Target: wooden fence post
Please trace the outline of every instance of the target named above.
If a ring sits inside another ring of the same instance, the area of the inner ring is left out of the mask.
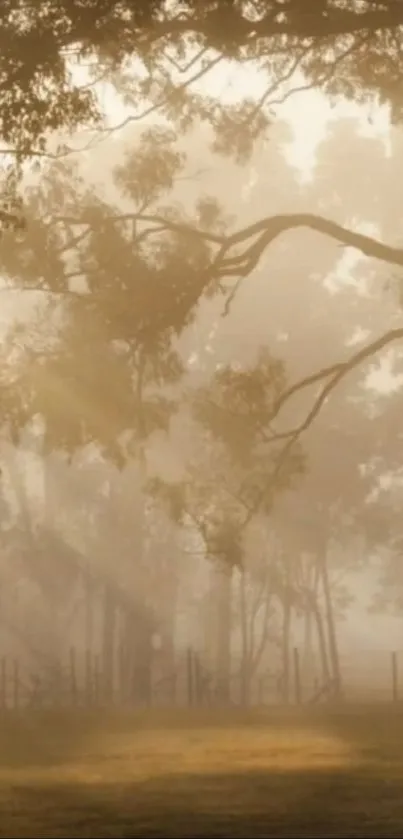
[[[93,702],[97,707],[100,703],[100,691],[101,687],[100,670],[100,666],[99,655],[95,654],[94,658],[93,667]]]
[[[188,648],[187,650],[186,663],[187,683],[188,703],[191,707],[194,703],[194,691],[193,668],[193,653],[192,648]]]
[[[203,702],[203,683],[202,670],[200,660],[198,654],[194,652],[193,656],[194,670],[195,694],[196,704],[201,705]]]
[[[393,701],[397,702],[399,698],[398,670],[398,662],[396,650],[391,653],[392,678],[392,693]]]
[[[90,650],[86,650],[85,655],[85,702],[87,706],[91,706],[92,702],[92,696],[93,692],[92,687],[92,658]]]
[[[77,684],[76,661],[76,652],[75,647],[71,647],[69,653],[70,684],[70,689],[72,705],[75,706],[77,703]]]
[[[2,655],[0,665],[0,694],[1,708],[6,710],[7,706],[7,657]]]
[[[20,683],[19,672],[19,663],[18,659],[14,659],[13,664],[13,707],[18,710],[20,697],[19,692]]]
[[[300,664],[299,653],[298,648],[294,648],[293,654],[294,668],[294,676],[295,698],[295,702],[297,705],[301,704],[302,695],[301,692]]]

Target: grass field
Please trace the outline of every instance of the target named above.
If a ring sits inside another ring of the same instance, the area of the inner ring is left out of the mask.
[[[403,837],[403,710],[386,705],[378,708],[349,708],[311,712],[269,710],[249,712],[147,712],[134,714],[8,713],[0,718],[0,837],[266,837]]]

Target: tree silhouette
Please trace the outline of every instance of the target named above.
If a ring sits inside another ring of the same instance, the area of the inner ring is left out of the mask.
[[[189,116],[196,103],[185,102],[189,79],[174,81],[186,70],[198,79],[220,61],[253,62],[267,76],[268,84],[263,96],[245,102],[244,109],[222,117],[224,132],[238,116],[258,124],[263,107],[273,100],[284,82],[299,68],[309,85],[321,87],[331,95],[342,95],[360,100],[369,95],[389,101],[398,115],[401,104],[399,92],[402,11],[398,0],[371,0],[346,4],[337,0],[316,0],[308,5],[302,0],[260,0],[252,5],[234,0],[211,0],[202,5],[195,0],[183,0],[179,8],[161,0],[134,3],[130,0],[60,0],[39,5],[23,0],[4,0],[1,15],[1,35],[7,49],[2,50],[1,119],[0,135],[21,155],[44,152],[46,133],[51,130],[74,127],[101,116],[91,86],[75,84],[70,72],[72,57],[95,59],[94,76],[114,79],[122,70],[126,76],[127,95],[139,102],[149,99],[148,107],[161,107],[171,114],[188,106]],[[126,65],[134,57],[148,71],[144,74],[136,70],[127,81]],[[221,116],[208,111],[207,103],[198,103],[200,112],[218,125]]]
[[[96,78],[101,77],[120,90],[129,108],[136,108],[124,123],[159,110],[175,131],[182,131],[205,120],[214,130],[216,149],[245,159],[258,135],[268,127],[270,105],[301,86],[295,83],[297,70],[304,80],[303,86],[321,87],[329,97],[388,102],[397,120],[401,106],[399,89],[402,12],[397,0],[371,0],[351,3],[349,7],[337,0],[318,0],[308,6],[301,0],[267,0],[253,4],[215,0],[202,4],[185,0],[178,9],[162,1],[135,5],[125,0],[93,0],[84,6],[80,0],[37,5],[17,0],[7,0],[2,11],[2,36],[8,44],[2,54],[3,72],[0,130],[9,152],[14,153],[19,168],[23,159],[45,155],[48,131],[75,128],[104,117],[96,92]],[[153,212],[155,226],[161,225],[187,245],[188,250],[204,249],[205,271],[198,270],[182,298],[181,323],[208,286],[232,280],[240,282],[254,270],[268,247],[284,232],[306,227],[377,259],[399,266],[403,264],[402,249],[362,234],[320,214],[302,212],[269,216],[230,234],[207,227],[201,216],[195,225],[178,218],[168,219]],[[228,60],[237,66],[250,65],[270,82],[264,92],[229,106],[212,95],[202,95],[194,86],[201,78]],[[12,208],[12,178],[6,171],[3,222],[22,224],[21,208]],[[77,84],[72,69],[72,60],[92,59],[89,83]],[[83,224],[86,216],[83,208],[69,224]],[[164,314],[174,324],[174,314],[165,299]],[[98,214],[91,224],[100,227]],[[117,221],[103,218],[102,225]],[[377,349],[369,346],[368,355]],[[399,336],[390,334],[390,342]]]
[[[188,203],[177,203],[175,188],[187,162],[174,130],[158,127],[145,130],[113,173],[114,199],[91,188],[68,157],[47,163],[27,195],[25,213],[28,226],[23,236],[7,230],[1,242],[0,265],[9,287],[38,295],[38,312],[28,331],[20,326],[8,339],[2,372],[2,411],[18,442],[21,430],[38,414],[45,418],[46,447],[73,453],[92,442],[121,468],[139,453],[154,430],[167,429],[178,405],[187,399],[190,376],[180,351],[184,331],[190,336],[200,301],[209,299],[215,319],[224,306],[229,321],[242,293],[244,301],[253,283],[282,286],[282,309],[267,305],[266,348],[249,377],[243,373],[242,339],[230,350],[242,367],[223,367],[198,394],[198,423],[204,425],[209,454],[194,450],[187,481],[168,487],[169,500],[178,518],[183,510],[192,510],[198,527],[202,513],[204,551],[232,566],[244,567],[243,535],[261,514],[274,516],[277,494],[288,496],[292,472],[301,468],[299,445],[302,438],[308,471],[301,479],[312,514],[311,531],[348,534],[359,531],[360,510],[372,479],[361,480],[356,472],[370,451],[392,461],[397,456],[382,419],[368,430],[361,385],[365,362],[402,335],[402,328],[393,318],[385,335],[378,335],[383,321],[374,302],[376,285],[384,289],[385,271],[371,266],[371,297],[368,303],[347,295],[332,301],[322,285],[342,252],[335,242],[399,266],[403,262],[398,225],[376,200],[385,177],[393,178],[393,166],[371,142],[365,165],[380,175],[362,195],[352,175],[347,187],[340,185],[344,161],[335,163],[340,148],[349,143],[362,162],[365,142],[354,137],[354,128],[342,124],[320,148],[317,178],[310,187],[300,188],[276,148],[271,157],[266,144],[257,145],[258,185],[250,203],[229,220],[223,210],[237,210],[234,199],[246,182],[250,163],[238,169],[221,208],[215,197],[192,195]],[[283,605],[292,590],[292,610],[296,612],[308,595],[298,552],[308,548],[322,563],[326,547],[313,545],[310,528],[296,527],[298,543],[285,577],[277,568],[271,583]],[[295,304],[290,341],[280,349],[275,328],[281,329],[291,299]],[[350,228],[365,216],[380,226],[379,240]],[[359,325],[369,331],[368,343],[347,347]],[[367,530],[374,507],[361,512]],[[258,216],[268,215],[255,223],[257,190],[261,190]],[[114,586],[102,580],[106,601]],[[397,241],[397,247],[381,244],[386,236]],[[305,226],[313,247],[304,249]],[[298,500],[288,508],[294,522]],[[286,213],[288,201],[294,206],[292,216]],[[311,276],[315,265],[321,278]]]

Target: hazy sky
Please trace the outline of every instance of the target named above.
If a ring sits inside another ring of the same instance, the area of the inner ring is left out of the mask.
[[[388,106],[360,106],[355,103],[341,102],[333,107],[321,92],[313,90],[295,93],[282,104],[273,106],[273,115],[289,122],[294,134],[294,140],[287,150],[287,156],[306,176],[314,161],[316,146],[325,135],[328,123],[341,118],[352,116],[361,120],[363,134],[370,136],[384,136],[386,145],[389,120]],[[235,102],[249,96],[252,86],[254,96],[258,97],[264,92],[266,77],[262,77],[251,69],[232,65],[225,67],[220,66],[212,70],[207,77],[194,87],[197,91],[209,93],[213,90],[216,96],[227,102]],[[100,84],[99,95],[105,110],[109,115],[110,125],[118,124],[134,113],[134,109],[127,107],[109,84]],[[298,87],[303,81],[297,75],[292,84]]]

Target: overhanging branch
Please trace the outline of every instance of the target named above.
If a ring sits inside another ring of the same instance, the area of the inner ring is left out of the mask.
[[[321,389],[311,408],[303,421],[291,431],[275,433],[267,437],[267,442],[274,442],[284,440],[285,444],[279,453],[273,472],[269,475],[262,490],[254,505],[249,510],[241,526],[242,531],[260,510],[268,492],[274,488],[277,480],[294,446],[299,440],[302,434],[309,429],[318,415],[326,400],[342,379],[364,362],[395,341],[403,339],[403,326],[389,331],[354,354],[347,361],[324,368],[306,377],[293,385],[284,392],[274,407],[271,422],[277,417],[283,407],[295,394],[320,381],[327,380]]]
[[[292,230],[304,228],[323,234],[345,246],[355,248],[365,255],[395,265],[403,266],[403,248],[383,243],[372,237],[350,229],[329,219],[311,213],[285,214],[266,217],[230,235],[215,233],[180,221],[176,222],[159,214],[128,213],[114,214],[95,221],[88,216],[84,207],[81,214],[73,217],[64,215],[53,216],[52,223],[64,223],[73,226],[87,225],[91,227],[118,223],[131,219],[139,222],[152,224],[183,235],[208,239],[219,247],[208,271],[211,278],[220,277],[224,278],[248,276],[257,265],[265,250],[281,235]],[[244,246],[244,250],[231,256],[231,251]]]
[[[291,230],[301,228],[307,228],[330,237],[347,247],[351,247],[361,251],[366,256],[376,258],[391,264],[403,266],[403,248],[387,245],[372,237],[352,230],[324,217],[306,213],[271,216],[263,219],[225,238],[213,265],[216,273],[222,277],[236,277],[249,275],[256,266],[267,247],[282,234]],[[239,253],[231,256],[231,250],[246,244],[246,249]]]
[[[283,392],[277,401],[271,418],[271,422],[278,416],[283,406],[291,397],[316,383],[327,379],[327,383],[323,387],[312,408],[303,423],[296,431],[302,432],[309,426],[318,413],[327,397],[340,381],[357,367],[390,344],[403,338],[403,327],[390,330],[354,354],[346,361],[323,368],[299,381]],[[275,439],[275,434],[269,439]]]
[[[374,32],[391,29],[403,25],[403,8],[400,0],[388,0],[374,8],[359,12],[355,3],[351,2],[344,7],[328,9],[326,14],[321,14],[319,9],[315,9],[311,0],[306,5],[306,11],[297,16],[291,12],[287,13],[287,7],[274,4],[268,12],[257,20],[249,19],[234,11],[231,19],[228,14],[223,18],[213,12],[203,18],[193,15],[155,22],[145,39],[145,43],[154,43],[161,38],[190,34],[202,36],[209,40],[214,30],[219,35],[219,24],[225,25],[227,37],[231,36],[239,46],[247,43],[256,38],[263,39],[284,36],[303,38],[333,37],[367,31]]]

